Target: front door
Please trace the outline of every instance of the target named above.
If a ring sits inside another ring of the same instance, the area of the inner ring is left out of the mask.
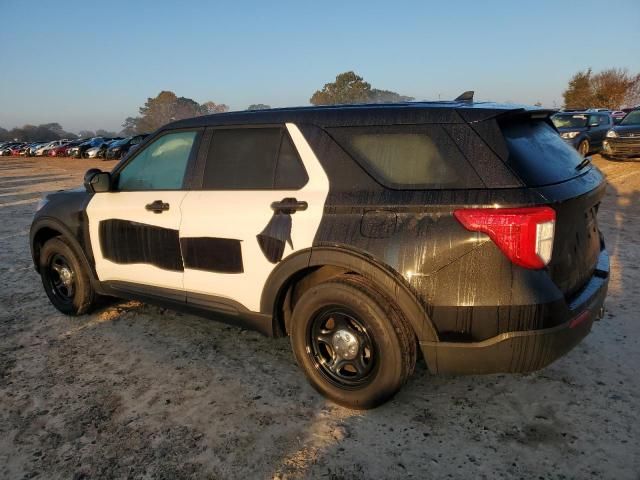
[[[321,165],[300,131],[294,124],[258,127],[214,128],[203,176],[203,190],[189,191],[183,203],[183,217],[180,229],[180,238],[185,262],[184,281],[188,303],[206,304],[206,296],[221,297],[237,303],[254,312],[259,312],[262,289],[269,274],[283,258],[296,251],[311,247],[322,216],[329,187],[328,179]]]
[[[181,219],[181,205],[186,195],[183,185],[186,170],[197,144],[198,131],[174,131],[162,135],[135,155],[121,168],[114,172],[112,192],[94,194],[87,207],[91,244],[99,280],[159,287],[183,292],[183,264],[179,240],[179,231]]]

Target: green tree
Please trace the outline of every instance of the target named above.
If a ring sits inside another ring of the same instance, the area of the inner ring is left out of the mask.
[[[619,109],[623,105],[628,94],[634,88],[637,81],[637,76],[633,76],[625,69],[621,69],[611,68],[598,73],[591,78],[594,97],[593,102],[593,106],[607,108],[611,110]]]
[[[315,105],[348,104],[366,102],[369,98],[371,90],[371,85],[363,80],[363,78],[352,71],[348,71],[337,75],[335,81],[324,85],[322,89],[315,92],[310,99],[310,103]]]
[[[347,104],[360,103],[391,103],[413,101],[414,97],[404,96],[392,91],[372,88],[371,85],[353,71],[349,71],[337,75],[335,81],[324,85],[322,89],[315,92],[310,99],[310,104],[317,105]]]
[[[367,101],[371,103],[388,103],[409,102],[414,100],[414,97],[407,96],[401,95],[395,92],[387,90],[371,89],[368,100]]]
[[[611,68],[595,74],[589,69],[575,73],[569,82],[567,89],[563,92],[564,102],[564,107],[568,109],[603,108],[614,110],[633,102],[634,96],[640,101],[640,75],[632,75],[625,69]]]
[[[89,138],[94,137],[96,136],[96,132],[87,130],[81,130],[78,135],[82,138]]]
[[[269,109],[273,108],[271,106],[266,104],[259,103],[257,104],[252,104],[248,106],[246,110],[250,111],[251,110],[262,110]]]
[[[200,105],[200,111],[202,115],[211,114],[223,113],[229,111],[229,107],[225,104],[217,104],[212,101],[207,101]]]
[[[212,113],[220,113],[228,110],[228,106],[224,104],[219,104],[209,101],[201,105],[192,99],[184,97],[178,97],[174,92],[168,91],[161,91],[155,98],[148,98],[144,105],[139,108],[139,116],[135,117],[129,117],[124,120],[122,133],[126,135],[131,135],[139,133],[149,133],[170,122]]]
[[[117,133],[112,131],[108,131],[104,129],[99,129],[97,130],[96,131],[96,136],[104,137],[108,138],[112,138],[117,136]]]
[[[580,71],[573,75],[569,82],[568,86],[563,93],[564,103],[564,108],[569,109],[583,109],[588,108],[592,105],[593,99],[593,92],[591,83],[592,71],[590,68],[584,71]]]

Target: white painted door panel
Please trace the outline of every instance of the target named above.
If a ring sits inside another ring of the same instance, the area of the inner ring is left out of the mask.
[[[180,238],[199,237],[226,238],[240,240],[243,266],[243,273],[221,273],[185,268],[184,275],[184,286],[187,292],[213,295],[232,299],[252,311],[259,311],[261,293],[266,280],[276,265],[267,260],[258,243],[256,237],[268,224],[274,213],[270,205],[285,198],[295,198],[308,203],[308,209],[291,214],[292,224],[291,237],[293,249],[287,242],[283,259],[295,251],[311,247],[322,217],[329,186],[329,182],[325,172],[300,130],[293,124],[286,124],[287,129],[307,172],[310,181],[300,190],[277,190],[193,191],[188,193],[182,204],[183,215],[180,231]]]
[[[147,263],[118,263],[104,258],[99,237],[99,226],[100,222],[114,219],[127,221],[172,230],[179,231],[181,219],[181,205],[186,195],[186,191],[143,191],[139,192],[119,192],[99,193],[94,195],[87,208],[91,245],[95,259],[97,275],[100,281],[122,281],[167,288],[183,290],[183,272],[164,269]],[[158,199],[169,204],[169,210],[157,213],[148,210],[144,207]],[[151,247],[161,250],[164,246],[156,244]]]

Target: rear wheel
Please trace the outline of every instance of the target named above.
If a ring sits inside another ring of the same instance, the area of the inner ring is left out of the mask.
[[[392,397],[401,387],[413,371],[416,359],[416,344],[413,332],[396,306],[369,282],[361,277],[353,275],[343,275],[312,287],[303,294],[294,307],[291,323],[291,341],[295,358],[316,390],[337,403],[353,408],[363,409],[376,407]]]
[[[588,140],[584,139],[579,143],[578,147],[578,151],[583,157],[588,155],[588,154],[590,150],[590,145]]]
[[[95,302],[96,296],[90,282],[89,276],[81,261],[66,241],[61,237],[56,237],[47,241],[41,249],[40,258],[40,274],[45,291],[51,302],[58,310],[67,315],[80,315],[89,311]]]

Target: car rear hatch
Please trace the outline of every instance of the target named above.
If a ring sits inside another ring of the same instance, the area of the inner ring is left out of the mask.
[[[511,115],[499,121],[508,154],[506,162],[528,187],[536,189],[550,206],[556,210],[556,223],[552,257],[548,269],[551,278],[568,300],[586,285],[594,273],[600,252],[603,247],[597,221],[598,207],[607,187],[602,173],[562,140],[546,116],[537,117],[529,114]]]

